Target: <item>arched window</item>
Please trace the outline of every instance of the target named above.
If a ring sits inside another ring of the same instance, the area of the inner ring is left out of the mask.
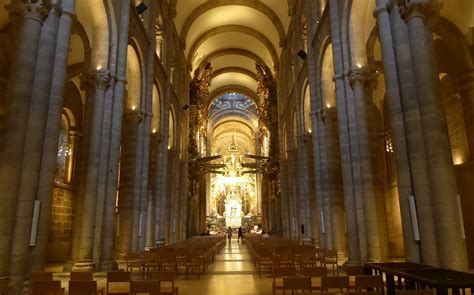
[[[69,124],[66,116],[62,113],[61,120],[61,124],[58,145],[57,159],[55,181],[58,183],[62,183],[66,184],[70,182],[70,177],[68,177],[69,173],[69,165],[71,154],[71,148],[69,140]]]

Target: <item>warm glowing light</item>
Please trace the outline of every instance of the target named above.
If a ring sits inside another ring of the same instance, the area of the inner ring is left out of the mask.
[[[157,131],[158,130],[154,129],[153,128],[152,133],[156,133]]]
[[[136,111],[136,106],[135,105],[130,108],[134,111],[135,109]]]
[[[312,131],[310,128],[308,131],[311,135]]]
[[[358,67],[359,69],[362,68],[362,64],[358,63],[357,65],[357,69]]]
[[[102,66],[101,65],[97,65],[96,69],[99,70],[103,69],[102,68]]]
[[[326,104],[327,109],[328,108],[331,108],[331,105],[330,104]]]

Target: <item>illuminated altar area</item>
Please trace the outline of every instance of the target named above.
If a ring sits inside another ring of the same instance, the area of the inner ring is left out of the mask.
[[[246,217],[249,218],[257,214],[257,205],[256,178],[255,174],[249,174],[243,173],[243,157],[239,152],[239,148],[233,143],[228,146],[228,154],[224,156],[221,162],[224,168],[223,173],[219,174],[213,174],[211,177],[210,202],[210,212],[209,216],[225,220],[225,227],[237,228],[242,226],[242,219]]]

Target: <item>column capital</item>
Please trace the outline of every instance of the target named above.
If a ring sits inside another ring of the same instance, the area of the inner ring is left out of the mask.
[[[25,19],[30,19],[35,20],[42,23],[46,19],[50,5],[49,1],[45,1],[39,0],[40,1],[24,0],[12,0],[12,2],[5,6],[6,10],[12,15],[18,15]]]
[[[401,14],[405,21],[405,22],[409,22],[412,18],[421,18],[431,24],[435,22],[439,16],[439,12],[442,7],[442,3],[439,3],[438,0],[398,0],[401,7]]]
[[[112,78],[108,70],[94,70],[90,71],[86,74],[81,75],[81,88],[86,89],[88,88],[106,90],[108,89],[111,83]]]
[[[379,18],[380,14],[385,12],[388,13],[388,4],[384,4],[380,5],[377,5],[373,12],[373,16],[377,19]]]
[[[348,75],[350,84],[353,89],[356,87],[366,87],[374,89],[377,87],[377,80],[378,74],[369,70],[366,66],[362,68],[356,68],[351,70]]]
[[[325,118],[326,118],[331,121],[335,122],[337,119],[337,108],[335,107],[328,107],[330,108],[325,108]]]
[[[144,113],[139,110],[128,110],[124,112],[124,114],[125,120],[130,121],[138,125],[144,118]]]

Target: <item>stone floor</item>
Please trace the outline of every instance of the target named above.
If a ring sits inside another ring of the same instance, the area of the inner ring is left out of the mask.
[[[184,295],[199,294],[203,295],[220,294],[239,295],[262,294],[260,295],[272,294],[272,279],[263,275],[259,278],[250,256],[245,246],[233,239],[216,257],[214,263],[210,265],[206,274],[199,279],[190,279],[186,280],[178,279],[177,283],[179,287],[179,294]]]
[[[218,295],[222,294],[229,295],[249,295],[256,294],[263,295],[272,294],[272,278],[268,275],[263,274],[260,279],[253,264],[249,253],[246,247],[233,238],[229,244],[228,240],[224,249],[217,255],[215,260],[209,267],[205,274],[198,279],[196,276],[190,276],[186,279],[183,275],[180,275],[175,282],[179,289],[179,295]],[[62,265],[56,265],[50,264],[45,270],[55,272],[54,278],[61,280],[67,295],[67,286],[69,278],[69,273],[62,273]],[[98,282],[99,289],[104,289],[106,282],[105,273],[97,273],[93,276]]]

